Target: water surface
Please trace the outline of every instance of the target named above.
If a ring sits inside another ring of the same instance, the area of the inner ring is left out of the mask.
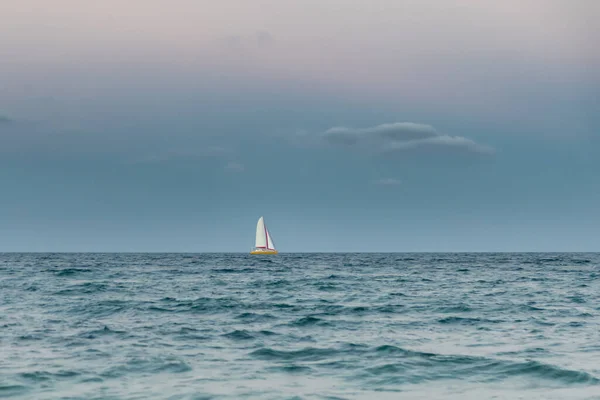
[[[478,399],[600,399],[600,254],[535,254],[282,254],[268,257],[239,254],[0,254],[0,397],[32,399],[427,399],[435,398]]]

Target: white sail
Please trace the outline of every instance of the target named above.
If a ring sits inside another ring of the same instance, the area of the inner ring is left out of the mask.
[[[266,236],[267,238],[267,248],[273,250],[275,250],[275,246],[273,242],[270,234],[268,230],[265,225]]]
[[[255,247],[258,248],[267,248],[267,232],[264,224],[264,220],[262,216],[261,216],[258,221],[256,231],[256,236]]]

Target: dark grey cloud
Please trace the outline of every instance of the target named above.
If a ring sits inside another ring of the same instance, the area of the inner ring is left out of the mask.
[[[378,125],[373,127],[363,128],[333,127],[322,133],[323,140],[329,144],[339,146],[371,148],[384,153],[402,152],[422,148],[457,149],[482,154],[493,154],[494,148],[479,144],[470,139],[458,136],[452,136],[440,133],[433,127],[429,125],[407,122],[398,122]]]
[[[275,41],[274,36],[270,33],[266,31],[257,31],[255,35],[257,45],[261,47],[268,47],[273,45]]]
[[[0,114],[0,125],[4,125],[9,124],[15,121],[13,119],[6,116]]]

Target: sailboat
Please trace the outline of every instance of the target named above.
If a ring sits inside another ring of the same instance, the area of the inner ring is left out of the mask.
[[[264,218],[261,216],[257,223],[256,234],[255,247],[251,250],[250,254],[261,255],[263,254],[268,255],[278,254],[278,251],[276,250],[270,234],[264,222]]]

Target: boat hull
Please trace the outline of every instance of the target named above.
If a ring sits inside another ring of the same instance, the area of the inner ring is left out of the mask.
[[[259,249],[255,249],[250,252],[251,255],[274,255],[278,254],[278,251],[276,250],[269,250]]]

